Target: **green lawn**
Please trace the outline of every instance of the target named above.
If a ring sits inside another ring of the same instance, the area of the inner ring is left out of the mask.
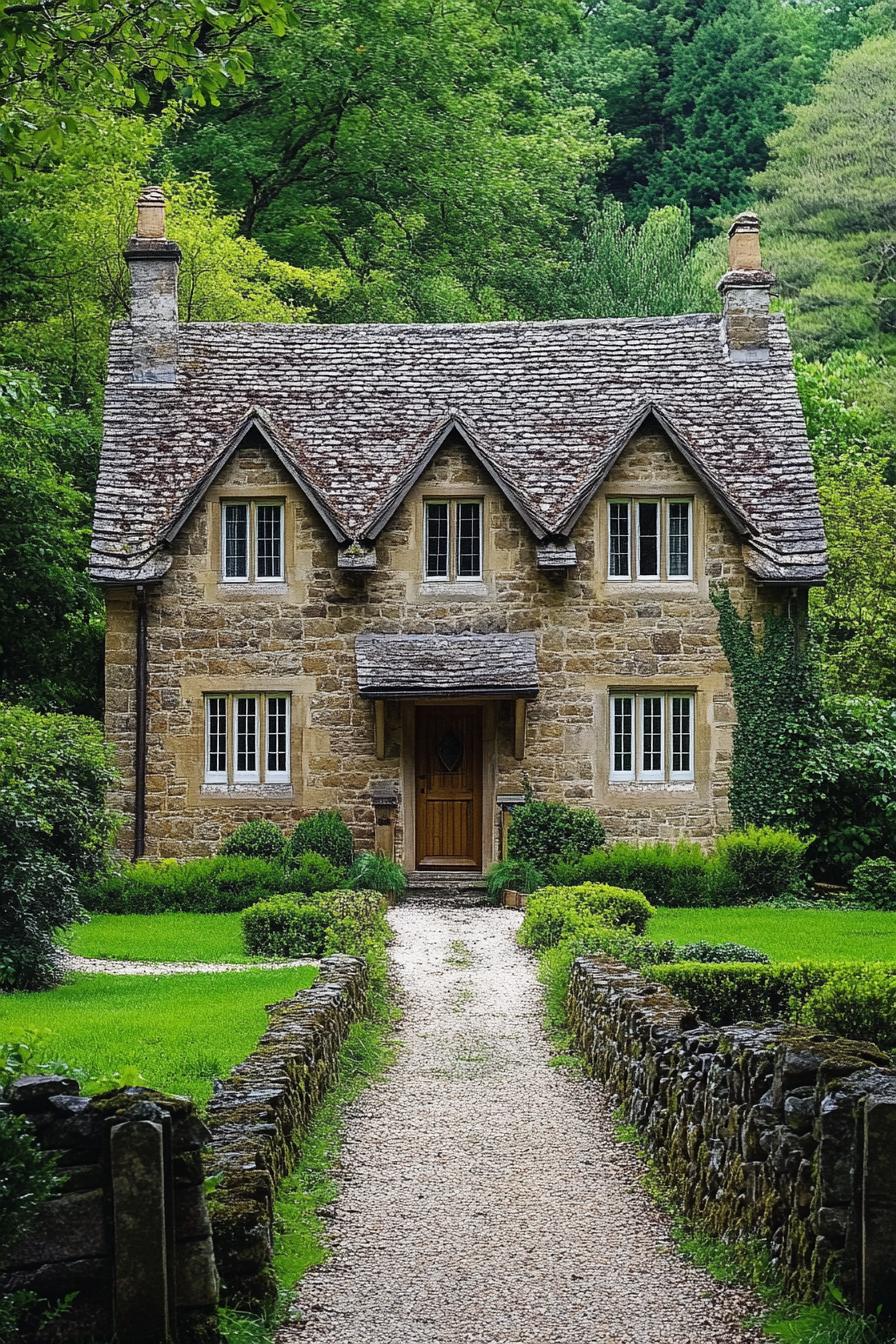
[[[776,962],[805,960],[823,962],[843,960],[896,963],[896,913],[859,911],[751,908],[728,908],[716,909],[661,909],[651,918],[647,931],[656,940],[672,939],[680,943],[699,941],[722,942],[733,941],[763,950]]]
[[[73,953],[87,957],[143,961],[251,962],[244,949],[241,935],[240,914],[195,914],[170,913],[153,915],[94,915],[89,924],[72,926],[63,939]]]
[[[303,967],[290,970],[251,970],[222,973],[149,976],[74,975],[71,982],[46,992],[0,995],[0,1042],[20,1042],[31,1031],[42,1033],[36,1045],[40,1061],[60,1060],[88,1074],[88,1092],[116,1085],[109,1076],[126,1069],[137,1069],[146,1085],[193,1097],[203,1105],[211,1095],[213,1079],[224,1075],[250,1052],[267,1027],[266,1004],[276,1002],[313,983],[317,970]]]

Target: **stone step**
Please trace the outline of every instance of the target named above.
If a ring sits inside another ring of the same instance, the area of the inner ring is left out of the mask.
[[[468,876],[461,873],[450,873],[416,872],[408,875],[408,887],[400,903],[421,906],[446,908],[483,905],[487,899],[487,889],[483,876],[479,874]]]

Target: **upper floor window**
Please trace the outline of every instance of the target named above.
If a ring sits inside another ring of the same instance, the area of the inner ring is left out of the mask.
[[[646,499],[612,499],[608,501],[608,575],[611,580],[687,580],[693,578],[693,509],[691,500],[654,497]]]
[[[676,782],[692,781],[694,777],[694,697],[691,693],[646,691],[640,692],[613,693],[610,698],[610,781]]]
[[[424,572],[426,580],[477,580],[482,578],[482,500],[427,500],[424,505]]]
[[[269,581],[283,580],[284,575],[284,512],[282,502],[256,501],[226,501],[222,507],[222,577],[226,582]]]
[[[287,695],[226,694],[205,696],[205,779],[207,783],[284,783],[290,780],[290,701]]]

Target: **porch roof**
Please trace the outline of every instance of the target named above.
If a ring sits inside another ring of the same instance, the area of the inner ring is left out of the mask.
[[[363,698],[382,699],[414,697],[452,697],[473,695],[497,698],[535,698],[538,693],[535,635],[530,633],[512,633],[452,635],[395,635],[361,634],[356,639],[356,657],[359,691]]]

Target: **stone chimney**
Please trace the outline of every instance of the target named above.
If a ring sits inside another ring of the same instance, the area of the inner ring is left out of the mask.
[[[129,239],[124,253],[131,276],[130,320],[132,339],[133,381],[142,384],[174,385],[176,378],[178,346],[178,320],[177,279],[181,253],[178,245],[165,237],[165,199],[160,187],[147,186],[142,190],[138,201],[136,233]]]
[[[728,270],[717,285],[723,301],[723,314],[721,324],[721,340],[727,356],[735,363],[765,363],[769,357],[769,317],[770,293],[775,277],[762,266],[759,235],[759,218],[751,212],[744,212],[735,218],[728,232]]]

